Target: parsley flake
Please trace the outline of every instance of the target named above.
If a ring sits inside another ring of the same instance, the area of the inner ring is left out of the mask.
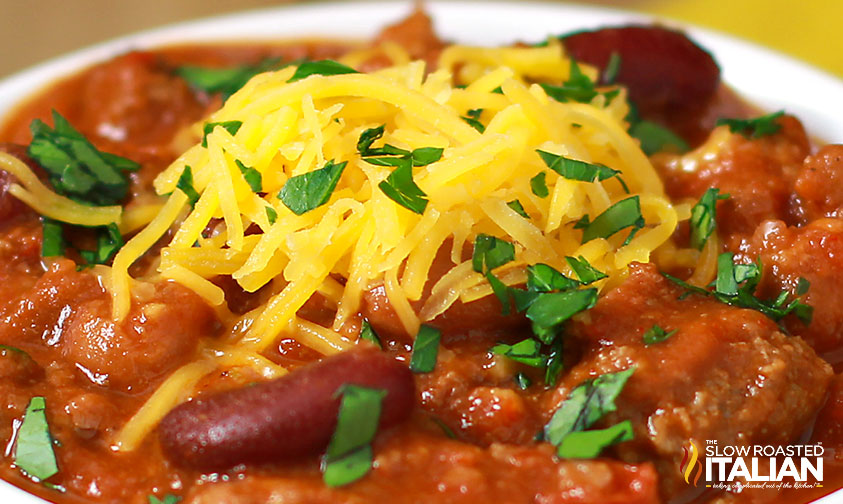
[[[371,325],[368,321],[364,319],[362,323],[361,328],[358,339],[368,341],[376,346],[381,349],[383,348],[382,344],[377,334]]]
[[[298,66],[294,74],[287,82],[289,83],[297,81],[313,75],[320,75],[327,76],[345,74],[359,73],[358,71],[344,64],[331,60],[320,60],[318,61],[305,61]]]
[[[246,182],[254,193],[258,193],[262,191],[262,176],[260,172],[254,168],[245,166],[240,160],[235,160],[235,162]]]
[[[347,162],[334,163],[334,160],[328,160],[323,168],[292,177],[285,183],[278,195],[282,202],[286,206],[297,215],[301,215],[327,203],[331,196],[342,174]]]
[[[46,408],[46,402],[44,397],[38,396],[31,399],[27,408],[17,436],[14,454],[14,462],[17,467],[26,474],[41,481],[45,480],[58,473],[58,467],[53,447],[53,439],[50,433],[45,412]]]
[[[687,152],[690,148],[688,144],[680,137],[665,127],[651,121],[641,120],[632,124],[629,131],[630,136],[637,138],[640,142],[641,148],[644,153],[649,156],[661,151],[670,151],[680,153]]]
[[[371,443],[376,434],[382,407],[382,401],[388,392],[384,390],[346,384],[339,390],[342,396],[335,430],[322,462],[323,480],[330,487],[343,486],[358,480],[367,474],[371,468],[373,457]]]
[[[517,199],[507,202],[507,206],[526,219],[530,219],[529,215],[524,208],[521,202]]]
[[[532,338],[528,338],[512,345],[501,343],[494,346],[489,350],[493,353],[504,356],[514,361],[533,367],[541,368],[546,366],[547,362],[547,357],[541,354],[541,350],[539,342]]]
[[[557,457],[564,459],[594,459],[607,447],[625,441],[634,439],[631,421],[626,420],[607,428],[573,432],[561,440],[557,450]]]
[[[483,109],[470,109],[465,116],[461,116],[461,119],[471,126],[476,130],[481,133],[485,133],[485,125],[482,124],[479,119],[482,114]]]
[[[718,200],[724,200],[729,198],[729,194],[719,194],[719,188],[709,188],[703,195],[698,202],[692,209],[690,221],[690,240],[691,246],[701,251],[706,242],[715,229],[716,225],[716,205]]]
[[[528,290],[538,292],[550,292],[558,290],[566,290],[578,288],[580,282],[567,277],[557,270],[546,264],[538,263],[527,267],[527,286]]]
[[[43,238],[42,241],[42,257],[48,257],[63,256],[65,253],[65,242],[63,236],[63,228],[61,223],[46,217],[41,217]]]
[[[566,261],[577,276],[583,285],[587,285],[608,277],[606,274],[596,269],[582,256],[575,258],[566,256]]]
[[[531,178],[530,182],[531,190],[534,194],[540,198],[546,198],[549,194],[549,190],[546,183],[546,172],[542,171],[535,176]]]
[[[385,180],[379,183],[378,187],[386,196],[405,208],[417,214],[423,214],[428,202],[427,195],[418,186],[413,179],[412,164],[410,160],[401,160],[400,165],[395,168]]]
[[[610,56],[603,73],[603,81],[608,84],[614,83],[617,77],[620,70],[621,64],[621,57],[619,53],[615,51],[613,51]]]
[[[254,76],[279,66],[280,59],[276,58],[268,58],[255,65],[247,65],[225,68],[215,68],[196,66],[180,66],[175,71],[176,75],[180,76],[193,88],[211,94],[220,93],[224,101],[244,86]]]
[[[242,125],[242,121],[234,120],[229,121],[206,123],[203,128],[203,137],[201,143],[201,147],[208,147],[207,138],[214,130],[218,126],[226,130],[232,136],[236,135]]]
[[[628,227],[634,227],[624,244],[625,245],[629,242],[634,234],[646,224],[641,213],[640,201],[639,196],[633,196],[617,202],[602,213],[592,221],[584,224],[582,243],[586,243],[597,238],[602,238],[607,239],[616,233]]]
[[[596,304],[598,296],[597,288],[573,290],[552,293],[546,293],[536,298],[526,311],[526,316],[532,321],[533,331],[540,340],[545,343],[550,343],[556,335],[556,329],[563,323],[578,313],[591,308]]]
[[[519,372],[514,375],[513,379],[517,387],[521,390],[525,390],[529,388],[533,381],[523,372]]]
[[[166,494],[163,498],[159,499],[159,498],[153,495],[148,495],[148,504],[176,504],[182,500],[181,496],[177,496],[172,494]]]
[[[439,344],[441,336],[441,332],[437,329],[431,326],[425,325],[421,325],[413,345],[412,355],[409,366],[411,371],[418,373],[430,373],[435,367],[438,355]]]
[[[514,245],[510,242],[496,237],[481,233],[476,236],[474,242],[474,249],[472,259],[472,266],[475,272],[485,273],[514,260],[515,258],[515,252]]]
[[[191,206],[195,206],[195,205],[201,197],[194,187],[194,183],[191,166],[186,165],[175,186],[186,195]]]
[[[571,434],[587,430],[607,413],[616,411],[615,401],[625,386],[628,379],[634,372],[635,368],[630,368],[624,371],[604,374],[592,380],[587,381],[572,390],[544,428],[544,439],[558,448]],[[566,450],[562,453],[558,453],[560,457],[569,457],[573,451]],[[595,441],[586,436],[587,446]],[[597,451],[592,457],[596,456],[605,445],[601,445]],[[581,436],[576,436],[575,441],[581,440]]]
[[[765,136],[775,134],[781,129],[781,125],[776,120],[784,115],[784,111],[781,110],[776,112],[751,119],[721,118],[716,121],[716,126],[727,125],[732,133],[739,133],[747,138],[756,139]]]
[[[643,341],[647,346],[662,342],[668,339],[678,332],[678,330],[667,331],[658,325],[653,325],[650,329],[645,332],[642,336]]]
[[[588,182],[603,181],[612,177],[616,177],[623,183],[619,176],[621,172],[610,168],[600,164],[594,164],[578,160],[568,158],[541,150],[536,151],[548,167],[566,179]]]

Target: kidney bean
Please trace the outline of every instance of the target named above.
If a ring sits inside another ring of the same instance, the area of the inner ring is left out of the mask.
[[[202,470],[221,470],[243,463],[266,463],[317,454],[325,450],[335,429],[340,400],[338,391],[345,383],[384,389],[388,392],[383,400],[380,421],[381,428],[396,424],[406,419],[412,410],[415,396],[413,376],[406,366],[376,349],[366,348],[343,352],[297,370],[281,378],[185,403],[172,410],[159,425],[159,439],[164,452],[173,462],[181,466]]]
[[[655,26],[624,26],[577,33],[566,37],[563,42],[566,49],[574,59],[605,69],[613,52],[617,53],[621,59],[616,81],[628,87],[630,100],[637,105],[643,117],[661,114],[668,109],[694,107],[714,96],[720,81],[720,69],[710,54],[696,44],[681,32]]]

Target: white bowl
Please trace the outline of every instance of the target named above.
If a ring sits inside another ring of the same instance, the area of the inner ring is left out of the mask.
[[[438,33],[445,39],[467,44],[488,45],[507,44],[517,40],[538,41],[549,35],[612,24],[657,22],[684,29],[701,45],[711,51],[721,68],[723,79],[746,98],[765,109],[772,110],[784,109],[801,119],[812,136],[834,143],[843,143],[843,81],[806,64],[764,48],[729,36],[669,20],[604,8],[542,3],[454,2],[429,0],[424,3],[433,18]],[[0,116],[4,115],[18,102],[61,76],[70,74],[91,64],[131,50],[191,41],[260,40],[320,36],[334,38],[366,39],[377,33],[381,27],[399,20],[411,11],[413,2],[392,2],[321,3],[313,5],[280,7],[212,18],[169,26],[124,37],[90,47],[44,63],[0,81]],[[45,502],[0,480],[0,503],[35,504]],[[843,503],[843,489],[818,501],[824,504]]]

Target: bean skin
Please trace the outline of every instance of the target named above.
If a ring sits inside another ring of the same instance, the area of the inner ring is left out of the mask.
[[[680,32],[655,26],[625,26],[578,33],[566,37],[563,42],[567,51],[577,60],[605,69],[613,52],[617,53],[621,59],[616,81],[628,87],[630,100],[637,105],[642,116],[646,117],[673,109],[693,107],[710,99],[717,89],[720,79],[720,70],[711,55]]]
[[[378,350],[367,348],[343,352],[297,370],[276,380],[218,394],[183,404],[172,410],[160,423],[158,432],[162,450],[178,466],[208,471],[223,470],[242,463],[257,464],[293,459],[317,454],[324,451],[335,429],[340,399],[336,393],[343,384],[353,384],[386,390],[380,421],[381,428],[396,424],[406,419],[412,411],[415,398],[415,388],[412,374],[406,366]]]

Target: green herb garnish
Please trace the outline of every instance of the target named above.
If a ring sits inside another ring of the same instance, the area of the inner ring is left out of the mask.
[[[347,162],[335,164],[333,160],[328,160],[323,168],[292,177],[286,181],[279,194],[282,203],[297,215],[301,215],[328,202],[342,174]]]
[[[579,258],[567,257],[565,258],[567,262],[579,279],[579,280],[583,285],[587,285],[608,277],[609,276],[595,268],[582,256],[577,257]]]
[[[531,190],[535,195],[541,198],[546,198],[549,194],[549,190],[546,183],[546,172],[542,171],[535,176],[531,178],[530,182]]]
[[[650,121],[642,120],[636,122],[631,125],[629,132],[632,137],[639,139],[642,151],[649,156],[658,152],[669,150],[680,153],[687,152],[690,147],[683,139],[665,127]]]
[[[244,179],[254,193],[258,193],[262,191],[262,174],[254,168],[245,166],[240,160],[235,160],[235,162],[244,178]]]
[[[25,413],[24,417],[17,434],[14,455],[14,464],[26,474],[38,480],[43,481],[58,473],[58,467],[53,447],[53,439],[50,432],[45,412],[46,408],[46,402],[44,397],[38,396],[31,399]]]
[[[255,65],[248,65],[226,68],[215,68],[196,66],[180,66],[175,71],[176,75],[182,77],[192,88],[200,90],[210,94],[221,93],[224,100],[244,86],[253,76],[270,70],[279,65],[280,60],[276,58],[268,58]]]
[[[413,180],[412,163],[408,160],[402,160],[403,162],[393,170],[387,178],[378,185],[379,189],[388,197],[400,205],[417,214],[423,214],[428,202],[427,195],[418,186]]]
[[[472,266],[475,271],[483,273],[493,270],[515,259],[515,251],[514,246],[511,242],[492,236],[480,233],[476,236],[474,242],[474,249],[472,257]]]
[[[276,222],[278,215],[276,209],[271,206],[266,206],[265,209],[269,224],[272,225]]]
[[[95,251],[79,250],[80,255],[89,265],[98,264],[107,264],[125,243],[117,225],[112,223],[107,226],[98,228],[97,239],[97,247]]]
[[[526,219],[530,219],[529,215],[524,208],[521,202],[517,199],[507,202],[507,206]]]
[[[547,354],[547,362],[545,370],[545,381],[548,387],[555,387],[558,379],[559,374],[562,370],[563,366],[562,355],[563,357],[563,340],[557,336],[551,344],[549,351]]]
[[[377,334],[368,321],[364,319],[362,323],[360,332],[358,337],[362,340],[368,341],[373,344],[382,349],[383,348],[380,340]]]
[[[191,206],[195,206],[200,198],[200,195],[194,186],[194,183],[191,166],[186,165],[177,182],[176,188],[182,191],[188,199]]]
[[[409,366],[410,370],[416,373],[430,373],[435,367],[437,359],[441,332],[436,328],[426,325],[421,326],[414,342],[412,354]]]
[[[762,277],[763,266],[759,258],[754,264],[733,264],[733,253],[727,252],[718,256],[718,269],[717,276],[713,284],[714,290],[709,290],[692,285],[668,274],[661,274],[687,291],[682,297],[693,293],[714,298],[721,302],[734,306],[756,310],[777,322],[790,314],[796,315],[805,325],[809,325],[812,319],[813,308],[800,300],[810,287],[810,283],[805,279],[800,277],[795,293],[795,297],[791,298],[790,294],[783,290],[772,300],[763,300],[756,297],[755,292]]]
[[[287,82],[294,82],[303,79],[312,75],[320,75],[327,76],[345,74],[359,73],[358,71],[348,66],[332,60],[320,60],[318,61],[307,61],[300,64],[291,78]]]
[[[482,124],[479,119],[482,114],[483,109],[472,109],[468,110],[466,115],[461,117],[465,122],[481,133],[485,133],[485,125]]]
[[[489,349],[493,353],[504,356],[517,362],[533,367],[541,368],[546,366],[547,361],[547,357],[541,354],[541,348],[539,342],[531,338],[528,338],[512,345],[500,343]]]
[[[206,123],[203,128],[203,137],[201,143],[201,147],[208,147],[207,138],[214,130],[218,126],[226,130],[232,136],[236,135],[242,125],[242,121],[234,120],[229,121]]]
[[[557,449],[557,457],[564,459],[594,459],[607,447],[624,441],[633,440],[633,434],[632,425],[629,419],[607,428],[573,432],[563,438]]]
[[[667,331],[658,325],[653,325],[650,329],[645,332],[642,337],[643,341],[647,346],[655,344],[666,340],[678,332],[678,330]]]
[[[609,59],[604,70],[603,77],[604,82],[608,84],[613,84],[617,77],[620,70],[621,62],[621,57],[619,53],[614,50],[611,54]]]
[[[95,205],[109,205],[116,204],[128,194],[129,179],[124,172],[138,170],[140,165],[128,159],[100,151],[54,109],[52,113],[54,127],[51,128],[39,119],[33,120],[30,125],[33,139],[28,148],[27,153],[47,171],[50,182],[59,193],[81,201]]]
[[[519,372],[514,375],[513,379],[517,387],[521,390],[525,390],[529,388],[533,381],[523,372]]]
[[[597,288],[573,290],[552,293],[546,293],[536,298],[530,305],[526,312],[526,316],[531,320],[534,334],[544,343],[549,344],[556,335],[556,329],[563,323],[578,313],[591,308],[596,304],[598,295]]]
[[[624,371],[604,374],[595,379],[587,381],[572,390],[566,399],[554,414],[544,429],[544,439],[560,448],[566,438],[573,434],[588,429],[606,414],[617,410],[615,402],[635,368],[630,368]],[[563,457],[590,458],[579,455],[587,452],[587,446],[595,445],[588,453],[596,451],[591,457],[596,456],[607,444],[596,442],[603,438],[599,435],[595,434],[590,436],[577,435],[564,450],[559,449],[558,456]],[[619,437],[614,442],[625,440]]]
[[[323,480],[327,486],[334,487],[343,486],[358,480],[367,474],[371,468],[373,456],[371,445],[377,431],[383,400],[387,392],[381,389],[375,389],[348,384],[343,386],[339,392],[342,396],[335,430],[322,462]]]
[[[538,292],[550,292],[560,290],[576,289],[580,284],[580,282],[567,277],[549,265],[541,263],[538,263],[527,267],[527,286],[528,290]]]
[[[739,133],[747,138],[756,139],[765,136],[775,134],[781,129],[781,125],[777,121],[784,113],[783,109],[776,112],[751,119],[721,118],[717,120],[716,126],[727,125],[732,133]]]
[[[63,236],[63,228],[60,222],[41,216],[43,233],[42,244],[42,257],[48,257],[63,256],[65,253],[65,242]]]
[[[710,188],[704,194],[696,205],[692,209],[690,221],[690,242],[692,247],[701,250],[716,227],[716,205],[719,200],[724,200],[729,198],[729,194],[719,194],[719,188]]]
[[[627,187],[619,176],[621,172],[610,168],[600,164],[595,164],[568,158],[541,150],[536,151],[547,166],[561,176],[567,179],[587,182],[602,181],[612,177],[617,177],[621,182],[624,187]]]
[[[176,504],[182,500],[182,497],[171,494],[167,494],[162,498],[160,499],[153,495],[148,495],[148,504]]]
[[[639,196],[633,196],[617,202],[610,207],[598,216],[592,221],[584,224],[582,243],[586,243],[597,238],[602,238],[607,239],[616,233],[628,227],[634,227],[624,244],[628,243],[636,232],[645,226],[645,222],[641,212]]]

